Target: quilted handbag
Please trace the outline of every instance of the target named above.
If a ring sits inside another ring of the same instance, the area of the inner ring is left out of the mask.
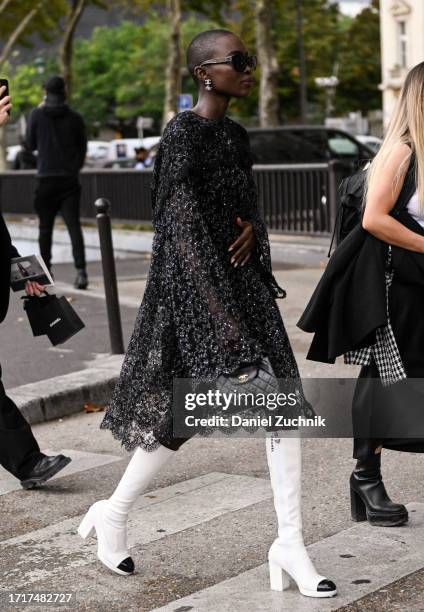
[[[230,393],[238,394],[243,393],[253,394],[255,396],[259,394],[266,395],[272,393],[278,393],[280,390],[279,383],[268,357],[262,357],[257,363],[245,365],[238,368],[230,374],[221,374],[216,380],[216,388],[229,396]],[[226,409],[226,414],[234,414],[251,408],[250,404],[244,405],[233,403]]]

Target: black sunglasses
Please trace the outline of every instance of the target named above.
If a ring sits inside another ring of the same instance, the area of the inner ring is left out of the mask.
[[[255,70],[257,66],[257,56],[238,51],[233,54],[229,56],[207,60],[201,63],[199,67],[206,65],[213,64],[222,64],[226,63],[231,64],[234,70],[240,73],[244,72],[248,66],[253,70]]]

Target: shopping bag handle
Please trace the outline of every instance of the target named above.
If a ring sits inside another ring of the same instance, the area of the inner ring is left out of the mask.
[[[41,298],[41,296],[39,296],[33,295],[33,296],[25,294],[26,295],[21,296],[21,299],[24,300],[34,298]],[[50,294],[45,288],[41,295],[45,294],[47,296],[52,296],[56,294]]]

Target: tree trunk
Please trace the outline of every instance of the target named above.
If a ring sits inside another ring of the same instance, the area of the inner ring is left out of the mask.
[[[44,2],[39,2],[25,17],[17,26],[10,36],[3,48],[0,54],[0,68],[5,63],[14,45],[19,37],[23,32],[27,26],[34,17],[38,12],[42,6]]]
[[[64,34],[59,56],[60,69],[64,79],[68,98],[71,99],[72,87],[72,60],[74,36],[76,28],[85,8],[86,8],[87,0],[72,0],[71,5],[71,9],[64,28]]]
[[[6,9],[11,2],[13,0],[3,0],[0,5],[0,14],[2,14]]]
[[[299,66],[300,88],[299,92],[300,106],[300,116],[302,124],[307,122],[307,91],[306,70],[306,66],[304,44],[303,29],[302,6],[302,0],[296,0],[296,24],[299,60]]]
[[[0,70],[7,60],[12,49],[19,37],[43,5],[43,2],[39,2],[25,17],[17,26],[9,37],[0,54]],[[4,126],[0,128],[0,172],[4,172],[7,168],[6,153],[6,130]],[[0,14],[8,7],[9,0],[4,0],[0,6]]]
[[[177,112],[177,97],[181,90],[181,72],[180,68],[181,60],[181,4],[180,0],[167,0],[167,9],[171,28],[170,35],[168,59],[165,84],[165,93],[162,128],[163,130],[169,121]]]
[[[255,0],[256,34],[256,45],[260,70],[259,114],[260,126],[265,127],[275,126],[279,124],[279,112],[278,79],[279,67],[273,43],[270,34],[272,27],[272,18],[273,0]]]

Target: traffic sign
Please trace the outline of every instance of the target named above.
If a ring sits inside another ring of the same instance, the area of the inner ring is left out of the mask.
[[[193,104],[193,98],[192,94],[182,94],[178,95],[178,112],[180,112],[192,108]]]

